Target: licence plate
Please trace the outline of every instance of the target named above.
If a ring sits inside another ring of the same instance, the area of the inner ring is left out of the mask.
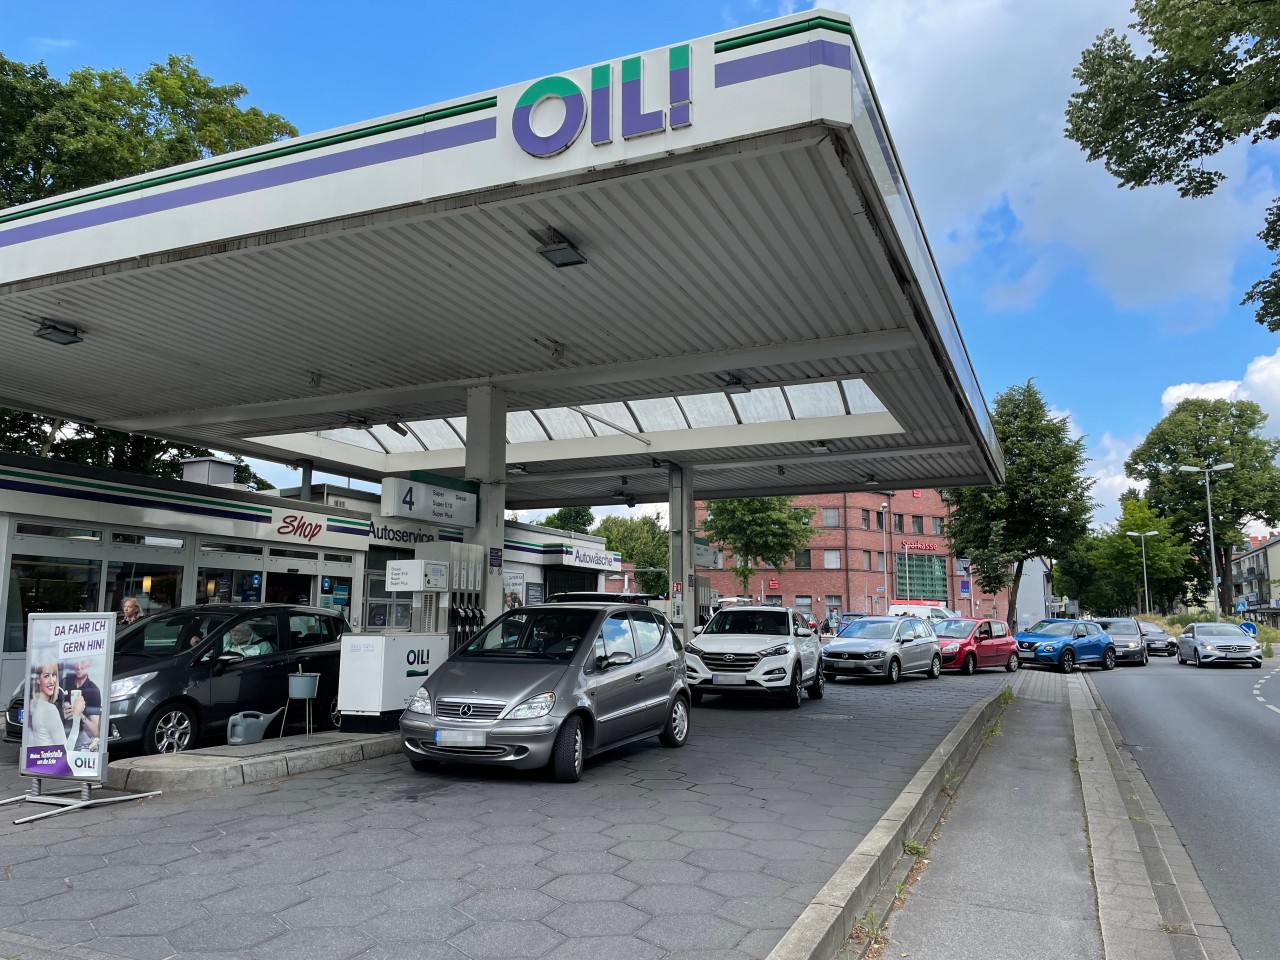
[[[1035,659],[1035,654],[1031,651],[1019,651],[1018,654],[1019,659]]]
[[[747,679],[744,675],[724,674],[713,674],[712,685],[747,685]]]
[[[435,733],[435,744],[441,746],[475,746],[482,747],[487,744],[487,733],[483,731],[467,731],[445,730],[437,729]]]

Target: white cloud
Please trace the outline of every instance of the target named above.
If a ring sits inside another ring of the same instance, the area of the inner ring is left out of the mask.
[[[29,41],[31,45],[37,52],[44,53],[69,49],[77,45],[77,40],[66,38],[36,37],[31,37]]]
[[[1275,353],[1256,357],[1249,362],[1241,379],[1201,383],[1189,382],[1169,386],[1162,393],[1161,401],[1166,413],[1184,399],[1193,398],[1240,400],[1253,400],[1270,416],[1265,431],[1272,436],[1280,436],[1280,348]]]
[[[1090,466],[1088,475],[1096,481],[1091,495],[1099,505],[1094,514],[1095,526],[1113,522],[1120,516],[1119,496],[1130,488],[1145,489],[1145,482],[1132,480],[1124,474],[1124,463],[1136,445],[1142,441],[1143,434],[1124,438],[1105,431],[1089,450]]]
[[[1080,428],[1078,423],[1072,411],[1068,410],[1063,410],[1053,406],[1049,406],[1047,413],[1053,419],[1057,420],[1066,419],[1070,438],[1074,440],[1079,439],[1083,436],[1083,432]]]
[[[991,213],[1007,206],[1018,224],[1011,236],[1025,255],[989,293],[991,307],[1026,309],[1065,270],[1082,266],[1121,308],[1136,308],[1188,299],[1219,305],[1239,297],[1231,271],[1243,248],[1256,244],[1263,203],[1276,193],[1266,166],[1246,178],[1246,149],[1228,150],[1215,161],[1231,179],[1213,198],[1183,201],[1172,188],[1117,189],[1115,180],[1063,136],[1065,105],[1076,85],[1070,73],[1084,50],[1105,27],[1124,28],[1132,19],[1129,0],[1078,0],[1072,3],[1035,3],[1035,26],[1029,30],[1026,0],[913,0],[911,4],[847,0],[827,0],[850,13],[933,246],[945,273],[991,240]],[[1213,322],[1210,310],[1187,310],[1197,326]],[[1188,320],[1172,318],[1173,329],[1187,333]]]

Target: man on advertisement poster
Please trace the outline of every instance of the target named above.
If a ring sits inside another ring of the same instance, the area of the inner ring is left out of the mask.
[[[28,686],[19,773],[31,777],[62,778],[99,782],[105,769],[106,758],[101,728],[102,714],[102,684],[109,685],[115,622],[108,614],[32,614],[29,619]]]

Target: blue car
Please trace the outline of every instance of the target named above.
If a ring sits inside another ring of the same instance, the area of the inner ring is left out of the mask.
[[[1043,619],[1015,636],[1017,654],[1020,664],[1056,667],[1065,673],[1070,673],[1077,664],[1095,664],[1106,670],[1114,669],[1116,661],[1116,650],[1112,640],[1096,622],[1062,619]]]

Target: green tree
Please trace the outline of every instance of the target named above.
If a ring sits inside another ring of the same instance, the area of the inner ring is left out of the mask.
[[[1207,505],[1203,473],[1183,473],[1179,466],[1209,466],[1233,462],[1233,469],[1210,474],[1217,570],[1222,580],[1218,596],[1220,610],[1231,610],[1230,561],[1232,545],[1245,542],[1244,524],[1256,520],[1273,527],[1280,519],[1280,469],[1275,462],[1280,453],[1280,440],[1261,435],[1268,416],[1253,402],[1192,398],[1181,402],[1156,424],[1125,462],[1126,475],[1146,482],[1146,500],[1186,538],[1196,559],[1195,568],[1199,596],[1208,596],[1211,588]]]
[[[281,116],[237,104],[248,93],[241,84],[216,84],[198,71],[190,57],[170,56],[132,79],[120,71],[85,68],[72,72],[65,82],[50,76],[43,63],[26,64],[0,56],[0,209],[296,135],[298,131]],[[181,459],[210,455],[206,448],[172,444],[155,438],[134,436],[0,408],[0,449],[159,476],[181,476]],[[241,462],[236,480],[261,489],[271,486]]]
[[[1089,495],[1094,482],[1083,475],[1085,459],[1083,437],[1072,440],[1066,418],[1053,418],[1033,381],[1011,387],[996,398],[993,414],[994,428],[1006,460],[1006,478],[1002,486],[946,489],[943,494],[952,507],[945,526],[956,555],[970,557],[983,590],[992,594],[1010,588],[1008,614],[1011,627],[1016,623],[1017,595],[1025,561],[1037,557],[1059,560],[1073,545],[1085,537],[1094,503]]]
[[[643,593],[666,594],[669,572],[670,541],[668,532],[659,518],[647,515],[628,517],[610,515],[602,518],[592,531],[594,535],[605,538],[608,549],[620,552],[625,562],[639,568],[649,567],[654,569],[637,573],[638,586]]]
[[[1117,571],[1101,562],[1098,555],[1107,532],[1092,532],[1076,543],[1055,563],[1053,571],[1053,585],[1055,594],[1072,598],[1078,602],[1080,609],[1098,615],[1111,615],[1125,608],[1131,591]]]
[[[1184,198],[1209,196],[1226,178],[1222,172],[1205,165],[1225,147],[1247,137],[1254,144],[1280,137],[1280,4],[1263,0],[1215,0],[1211,3],[1186,0],[1135,0],[1133,28],[1151,52],[1138,56],[1128,38],[1108,28],[1083,54],[1073,73],[1082,88],[1071,96],[1066,111],[1066,135],[1082,147],[1090,160],[1101,160],[1120,185],[1133,188],[1155,184],[1174,184]],[[1252,286],[1243,302],[1255,305],[1257,322],[1280,332],[1280,257],[1272,273]],[[1260,236],[1272,252],[1280,251],[1280,197],[1266,211]]]
[[[594,517],[589,507],[564,507],[550,514],[542,520],[537,522],[540,526],[588,535],[594,523]]]
[[[795,553],[806,548],[816,532],[808,525],[816,510],[811,507],[794,507],[789,497],[762,497],[709,501],[702,528],[711,542],[721,544],[733,554],[734,564],[731,570],[744,595],[750,594],[749,583],[758,562],[780,571],[793,559]]]

